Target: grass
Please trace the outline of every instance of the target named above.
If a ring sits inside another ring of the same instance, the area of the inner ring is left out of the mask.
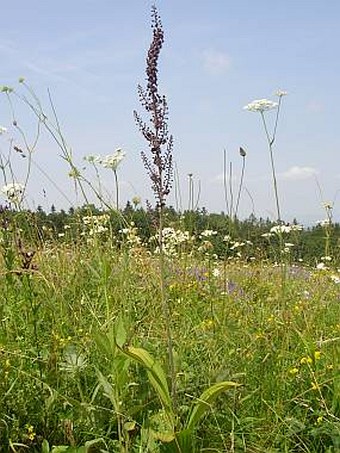
[[[7,155],[0,154],[1,168],[9,207],[0,211],[0,452],[66,452],[172,453],[217,452],[280,453],[285,452],[328,453],[340,451],[340,289],[336,265],[339,259],[332,221],[332,205],[326,204],[327,222],[308,237],[324,235],[324,256],[308,254],[309,242],[299,243],[299,226],[282,224],[272,147],[275,139],[281,99],[285,92],[279,91],[279,104],[266,100],[255,101],[245,107],[262,115],[270,153],[278,224],[238,221],[237,216],[245,167],[246,152],[241,148],[242,174],[234,212],[232,167],[230,163],[230,201],[225,187],[229,216],[215,216],[221,227],[218,232],[208,229],[206,213],[193,212],[194,202],[192,173],[189,177],[190,193],[189,210],[184,217],[165,206],[173,181],[173,140],[168,131],[168,110],[166,98],[158,92],[158,59],[164,38],[160,17],[154,6],[151,13],[153,37],[147,56],[147,87],[137,89],[147,120],[135,112],[135,120],[150,149],[141,155],[155,196],[156,206],[151,214],[130,204],[130,214],[138,214],[143,227],[133,224],[119,211],[117,168],[124,154],[120,149],[112,157],[88,156],[86,161],[94,167],[96,183],[85,177],[74,163],[71,150],[64,138],[52,99],[49,92],[50,114],[46,114],[39,99],[23,78],[19,80],[27,95],[21,95],[7,86],[0,89],[7,96],[13,117],[13,124],[26,146],[12,148],[26,159],[25,185],[17,184],[10,150]],[[41,128],[47,130],[57,145],[88,208],[88,191],[97,196],[103,210],[78,209],[71,216],[21,210]],[[13,100],[23,102],[37,121],[37,136],[30,145],[18,124]],[[116,211],[103,197],[98,165],[113,169],[116,185]],[[264,112],[278,106],[272,134],[267,131]],[[300,264],[301,255],[308,257],[309,266]]]
[[[162,442],[151,436],[151,429],[165,436],[167,430],[162,407],[142,367],[120,354],[115,345],[118,319],[124,325],[125,335],[123,348],[129,345],[144,348],[166,368],[167,342],[160,298],[158,258],[143,247],[117,247],[115,242],[94,237],[89,243],[51,243],[41,247],[34,258],[35,270],[18,271],[19,258],[8,280],[4,270],[1,285],[2,302],[0,345],[0,431],[2,451],[25,451],[23,444],[31,451],[41,451],[43,440],[51,445],[79,446],[96,439],[103,439],[93,447],[94,451],[161,451]],[[177,427],[184,423],[191,403],[209,386],[222,381],[232,381],[242,385],[219,395],[196,430],[196,451],[231,451],[262,452],[303,451],[308,452],[337,451],[339,439],[339,371],[340,311],[338,286],[330,280],[328,272],[299,269],[289,275],[282,294],[281,271],[273,265],[257,262],[230,261],[223,272],[224,263],[203,255],[182,255],[166,259],[166,282],[170,306],[176,370],[177,402]],[[102,375],[114,390],[117,406],[113,405],[98,376]],[[119,437],[118,424],[132,428]]]

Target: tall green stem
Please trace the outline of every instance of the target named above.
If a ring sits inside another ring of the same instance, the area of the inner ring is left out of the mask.
[[[272,136],[274,137],[270,137],[265,119],[264,113],[265,112],[261,111],[261,116],[263,123],[265,131],[268,144],[269,151],[271,164],[274,193],[276,205],[278,223],[280,224],[282,220],[281,216],[279,199],[278,192],[278,188],[274,158],[273,151],[273,144],[275,140],[275,135]],[[276,134],[277,120],[276,122],[276,126],[274,130]]]
[[[166,292],[165,273],[165,259],[163,245],[163,233],[164,211],[164,205],[161,205],[159,212],[159,232],[160,268],[160,279],[161,299],[163,315],[165,321],[166,329],[167,340],[168,354],[168,361],[169,375],[171,383],[171,391],[174,407],[176,403],[176,377],[174,359],[173,346],[173,342],[171,324],[171,315],[169,303]]]
[[[115,181],[116,191],[116,209],[118,212],[119,208],[119,194],[118,177],[117,170],[115,169],[113,169]]]

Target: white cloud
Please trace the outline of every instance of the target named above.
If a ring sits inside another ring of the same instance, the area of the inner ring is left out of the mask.
[[[293,166],[281,175],[283,179],[292,181],[295,180],[303,180],[308,179],[318,174],[318,172],[315,168],[306,166],[302,167],[298,166]]]
[[[225,73],[230,67],[231,61],[229,57],[226,53],[219,51],[212,50],[208,50],[203,52],[203,61],[204,67],[210,74],[217,75]]]

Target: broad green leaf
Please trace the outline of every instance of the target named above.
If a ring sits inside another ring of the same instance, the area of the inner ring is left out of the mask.
[[[104,392],[104,393],[110,400],[116,411],[117,408],[117,404],[116,400],[115,393],[112,386],[105,377],[99,370],[97,370],[97,374],[99,382],[103,388]]]
[[[194,438],[192,432],[188,430],[183,430],[174,437],[170,443],[163,443],[160,447],[160,453],[195,453],[194,442]]]
[[[91,451],[91,450],[93,446],[98,444],[101,443],[105,445],[105,443],[103,439],[101,438],[97,438],[99,439],[95,439],[85,442],[85,446],[86,452]],[[95,451],[94,449],[93,451]]]
[[[136,348],[131,346],[121,351],[125,354],[140,364],[146,369],[149,380],[151,384],[154,388],[167,414],[171,419],[173,423],[174,418],[171,399],[166,377],[165,373],[159,363],[145,350],[141,348]]]
[[[84,447],[80,447],[62,446],[55,446],[57,447],[53,447],[51,453],[86,453],[86,448]]]
[[[124,430],[128,432],[131,431],[135,430],[136,426],[136,422],[134,421],[128,421],[124,423]]]
[[[194,429],[199,422],[201,418],[204,414],[211,406],[211,404],[216,398],[219,394],[227,390],[240,386],[240,384],[228,381],[224,381],[215,384],[203,392],[201,396],[197,400],[194,404],[186,424],[186,429],[190,431]]]
[[[121,316],[119,316],[116,322],[115,337],[116,344],[117,344],[119,348],[122,348],[124,345],[126,341],[127,337],[126,331],[124,326],[123,321]]]
[[[42,443],[42,453],[50,453],[50,449],[48,441],[45,438]]]

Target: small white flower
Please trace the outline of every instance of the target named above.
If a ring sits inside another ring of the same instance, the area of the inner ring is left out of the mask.
[[[221,273],[219,269],[215,268],[216,269],[213,269],[212,273],[213,277],[217,277],[216,278],[220,276]]]
[[[100,163],[102,164],[104,168],[108,168],[113,170],[116,171],[120,163],[124,158],[126,154],[125,152],[120,149],[117,149],[114,154],[110,155],[108,155],[103,159],[102,159]]]
[[[9,202],[16,204],[19,204],[22,200],[22,198],[24,191],[25,186],[23,184],[14,182],[8,184],[4,186],[3,187],[1,191],[5,196]]]
[[[85,160],[90,163],[93,164],[100,164],[101,162],[101,157],[98,155],[87,155],[89,156],[84,156],[84,160]]]
[[[327,210],[332,210],[333,208],[333,204],[330,202],[327,201],[322,203],[322,207]]]
[[[330,278],[335,284],[340,284],[340,277],[336,275],[331,275]]]
[[[273,227],[270,230],[271,233],[280,234],[287,234],[291,232],[292,228],[292,226],[288,225],[277,225]]]
[[[325,263],[321,262],[317,264],[316,267],[317,270],[325,270],[327,269],[327,265],[326,267]]]
[[[275,93],[276,96],[280,98],[281,97],[285,96],[289,93],[288,92],[284,90],[278,89]]]
[[[321,261],[332,261],[332,257],[330,256],[322,256],[321,259]]]
[[[262,99],[258,100],[255,100],[245,106],[244,109],[253,112],[262,112],[274,109],[278,106],[278,103],[267,99]]]
[[[318,220],[316,223],[322,227],[327,227],[327,226],[331,225],[331,220],[329,219],[325,219],[323,220]]]
[[[210,237],[216,235],[217,235],[217,231],[206,229],[208,230],[204,230],[201,234],[200,237]]]

